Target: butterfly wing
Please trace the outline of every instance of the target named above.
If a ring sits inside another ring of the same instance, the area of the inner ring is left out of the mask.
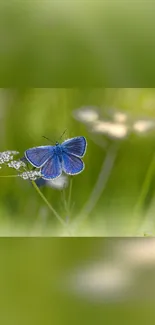
[[[57,154],[54,154],[52,158],[51,158],[45,163],[41,169],[41,174],[43,179],[47,180],[52,179],[54,179],[58,177],[62,174],[62,168],[59,158]]]
[[[86,151],[87,143],[85,137],[80,136],[82,137],[77,137],[67,140],[62,143],[62,148],[65,153],[69,154],[74,155],[81,158],[83,157]]]
[[[85,166],[83,161],[80,158],[70,154],[68,154],[64,152],[63,151],[62,158],[62,168],[65,173],[71,175],[75,175],[80,173],[84,170]]]
[[[53,147],[51,146],[39,146],[41,147],[37,147],[26,150],[25,155],[26,159],[35,167],[37,168],[41,168],[46,162],[49,159],[53,156],[54,152]]]

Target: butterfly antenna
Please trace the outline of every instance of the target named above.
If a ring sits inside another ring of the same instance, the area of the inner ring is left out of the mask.
[[[59,142],[61,140],[64,135],[67,131],[67,129],[64,130],[66,131],[64,131],[59,139]]]
[[[53,144],[53,143],[50,139],[45,136],[42,136],[43,138],[47,140],[51,143]]]

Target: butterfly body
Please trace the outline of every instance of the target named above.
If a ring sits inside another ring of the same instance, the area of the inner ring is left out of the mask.
[[[55,147],[55,151],[54,149],[56,156],[57,154],[61,163],[62,161],[63,149],[61,144],[57,143],[56,143]]]
[[[87,143],[85,137],[78,137],[70,139],[65,141],[61,144],[58,143],[54,146],[42,146],[33,148],[26,150],[25,155],[26,159],[36,168],[41,168],[41,174],[43,179],[53,179],[58,177],[64,172],[69,175],[75,175],[81,173],[84,169],[85,165],[81,158],[83,157],[86,151]]]

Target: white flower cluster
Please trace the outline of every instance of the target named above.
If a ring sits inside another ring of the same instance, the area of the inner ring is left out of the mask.
[[[15,154],[16,155],[20,153],[16,151],[3,151],[5,152],[0,152],[0,164],[3,164],[8,162],[12,160],[13,160]]]
[[[24,162],[19,160],[19,161],[12,160],[9,164],[8,162],[8,167],[13,168],[17,170],[18,170],[22,167],[26,167],[26,164]]]
[[[123,139],[133,132],[139,134],[144,134],[150,131],[155,130],[155,120],[151,118],[141,118],[135,119],[124,111],[120,111],[114,108],[108,108],[104,109],[104,116],[102,116],[102,111],[95,107],[92,106],[88,107],[82,107],[78,109],[73,112],[73,117],[86,125],[91,133],[102,134],[107,136],[111,138],[119,139]]]
[[[21,168],[23,169],[23,173],[21,170],[20,173],[19,172],[18,177],[20,177],[24,179],[25,180],[36,180],[36,179],[41,177],[41,172],[39,171],[26,171],[26,164],[24,161],[20,160],[14,160],[14,155],[16,155],[20,153],[16,151],[3,151],[5,152],[0,152],[0,165],[5,164],[9,167],[15,169],[15,170],[19,170]],[[1,169],[1,165],[0,167]]]
[[[36,179],[41,177],[41,172],[39,171],[28,171],[24,172],[17,175],[25,180],[29,180],[27,179],[32,180],[36,180]]]

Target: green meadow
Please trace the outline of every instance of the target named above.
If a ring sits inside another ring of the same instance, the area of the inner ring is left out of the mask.
[[[154,199],[155,161],[155,115],[154,111],[155,99],[155,89],[136,89],[120,88],[116,89],[88,88],[27,88],[25,89],[1,89],[0,95],[1,109],[1,152],[8,150],[17,150],[20,154],[14,157],[15,161],[23,157],[26,149],[42,145],[48,145],[57,141],[63,142],[67,138],[79,136],[85,136],[88,144],[86,153],[83,159],[85,163],[85,170],[80,174],[68,179],[68,187],[60,190],[47,186],[40,187],[38,192],[31,182],[18,177],[10,177],[14,175],[18,176],[19,171],[1,164],[0,177],[0,231],[1,235],[26,235],[31,236],[38,235],[57,236],[61,235],[82,236],[108,236],[153,235],[155,230],[154,221],[155,203]],[[45,202],[45,198],[67,225],[62,226],[57,217]],[[66,132],[60,140],[62,134],[66,129]],[[48,137],[49,141],[43,137]]]

